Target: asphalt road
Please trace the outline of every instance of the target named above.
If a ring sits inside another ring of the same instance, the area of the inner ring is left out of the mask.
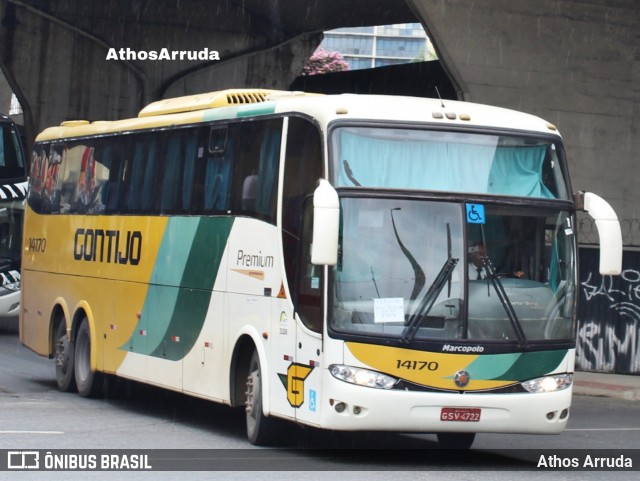
[[[15,333],[0,330],[0,450],[71,450],[130,450],[135,453],[149,452],[155,468],[185,470],[180,479],[208,479],[207,470],[225,471],[224,479],[246,479],[246,471],[252,471],[251,479],[326,479],[326,471],[339,472],[340,479],[441,479],[443,470],[457,475],[449,478],[474,480],[513,479],[513,470],[528,469],[525,479],[602,479],[604,473],[596,470],[562,471],[531,466],[540,455],[556,455],[563,458],[599,453],[606,448],[616,455],[635,449],[636,471],[606,472],[607,479],[636,479],[640,466],[640,402],[585,396],[575,396],[568,430],[558,436],[479,434],[471,450],[460,452],[438,452],[435,435],[410,435],[383,433],[332,433],[309,429],[290,429],[282,444],[270,449],[255,448],[245,440],[243,411],[135,383],[119,382],[108,397],[100,399],[84,399],[75,394],[61,393],[56,388],[53,361],[39,357],[20,345]],[[176,471],[145,472],[65,472],[63,479],[122,479],[177,479]],[[0,479],[14,479],[15,473],[0,472]],[[57,473],[30,473],[36,479]],[[192,456],[191,460],[173,459],[177,456]]]

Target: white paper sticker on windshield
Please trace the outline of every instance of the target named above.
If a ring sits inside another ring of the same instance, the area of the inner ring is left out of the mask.
[[[393,322],[400,323],[404,323],[405,319],[404,306],[404,298],[376,298],[374,301],[374,323],[388,323]]]

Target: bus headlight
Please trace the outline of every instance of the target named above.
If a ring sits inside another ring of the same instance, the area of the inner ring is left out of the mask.
[[[365,369],[342,365],[334,365],[329,366],[330,373],[337,379],[353,384],[369,387],[383,389],[391,389],[396,384],[397,379],[387,375],[378,372]]]
[[[526,391],[533,393],[553,392],[567,389],[572,385],[573,379],[573,374],[561,374],[557,375],[554,375],[538,378],[523,382],[521,384]]]

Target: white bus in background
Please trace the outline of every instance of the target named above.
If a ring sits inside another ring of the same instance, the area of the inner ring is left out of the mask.
[[[584,208],[596,218],[602,244],[601,271],[613,275],[621,270],[622,245],[619,224],[610,205],[591,193],[572,195],[562,140],[555,126],[533,116],[494,107],[434,99],[356,95],[329,96],[261,90],[231,90],[158,101],[143,109],[137,118],[111,122],[72,121],[44,130],[35,141],[25,222],[21,342],[39,354],[55,358],[59,389],[89,396],[100,394],[104,374],[127,378],[246,409],[247,435],[252,444],[268,443],[281,432],[274,423],[284,420],[331,430],[372,430],[437,433],[443,446],[469,447],[478,432],[558,434],[569,420],[575,355],[577,276],[576,210]]]
[[[14,323],[17,328],[20,302],[20,271],[22,240],[22,227],[27,184],[26,164],[19,132],[14,122],[7,116],[0,114],[0,320],[4,324]]]

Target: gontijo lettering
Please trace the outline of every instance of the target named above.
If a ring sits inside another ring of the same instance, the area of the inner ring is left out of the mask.
[[[74,238],[74,259],[80,261],[115,263],[122,264],[138,265],[141,257],[142,239],[142,235],[141,231],[131,231],[121,232],[117,230],[89,229],[77,228]]]

